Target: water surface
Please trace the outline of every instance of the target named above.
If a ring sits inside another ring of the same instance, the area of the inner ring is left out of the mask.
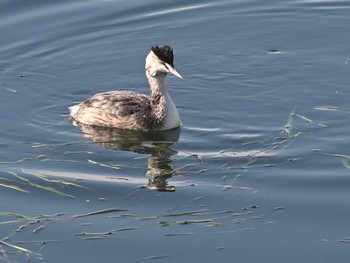
[[[349,23],[350,1],[202,1],[117,1],[109,0],[73,1],[37,1],[1,1],[0,8],[2,41],[0,47],[0,118],[3,122],[0,131],[0,213],[0,250],[0,261],[21,262],[29,257],[32,262],[118,261],[123,262],[149,261],[170,262],[188,261],[301,262],[340,262],[349,259],[349,209],[350,162],[348,150],[349,118]],[[125,89],[148,93],[144,71],[144,58],[154,44],[171,44],[175,53],[175,65],[185,79],[180,80],[170,76],[167,81],[173,99],[178,107],[183,125],[181,130],[174,133],[144,135],[116,132],[108,133],[81,129],[73,125],[68,117],[68,107],[98,92],[116,89]]]

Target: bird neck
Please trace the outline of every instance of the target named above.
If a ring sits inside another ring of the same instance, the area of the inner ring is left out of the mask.
[[[159,75],[152,77],[153,76],[148,76],[148,80],[151,91],[151,95],[164,94],[168,93],[168,91],[166,85],[166,80],[165,82],[166,75],[164,74],[160,75]]]
[[[159,129],[172,129],[180,126],[180,120],[178,112],[175,105],[172,100],[168,92],[167,88],[165,84],[165,75],[160,75],[148,78],[151,90],[150,102],[151,106],[152,113],[155,119],[156,125],[159,126]]]
[[[166,113],[166,106],[170,98],[168,92],[165,82],[165,75],[157,75],[159,76],[152,77],[152,76],[148,77],[148,79],[151,91],[150,102],[153,113],[158,121],[162,121],[165,117]]]

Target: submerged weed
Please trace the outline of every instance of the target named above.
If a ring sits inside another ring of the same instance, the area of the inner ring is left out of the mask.
[[[65,197],[74,198],[74,196],[66,193],[58,189],[57,186],[61,188],[66,187],[74,187],[83,188],[88,190],[92,190],[88,188],[79,184],[74,183],[62,180],[50,179],[46,176],[42,174],[28,170],[22,169],[23,176],[17,172],[11,171],[0,171],[6,174],[14,177],[17,179],[10,184],[6,183],[0,183],[0,187],[4,187],[10,189],[25,193],[31,193],[30,190],[23,188],[29,186],[35,188],[53,193]],[[35,181],[28,178],[28,175],[33,177],[39,180],[39,182],[35,182]],[[23,185],[21,186],[15,185],[12,183],[19,183]],[[0,178],[0,180],[6,181],[5,178]]]
[[[40,253],[25,247],[24,245],[31,243],[37,243],[40,245],[45,245],[51,241],[36,241],[32,242],[22,241],[13,241],[16,237],[18,235],[30,227],[35,227],[32,231],[33,234],[37,234],[37,233],[45,228],[48,222],[55,220],[57,220],[57,217],[63,215],[60,213],[53,215],[40,215],[32,217],[17,213],[13,212],[1,212],[0,217],[9,217],[13,219],[5,221],[0,221],[0,227],[6,225],[17,225],[18,227],[13,230],[10,234],[0,239],[0,260],[3,260],[5,262],[13,262],[10,260],[10,256],[15,255],[18,257],[22,255],[28,258],[33,257],[33,256],[42,261],[42,254]]]

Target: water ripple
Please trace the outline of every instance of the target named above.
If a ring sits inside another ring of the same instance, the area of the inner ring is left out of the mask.
[[[160,11],[152,12],[145,15],[147,16],[156,16],[168,14],[175,13],[192,10],[205,8],[210,6],[213,4],[197,4],[199,5],[194,5],[182,7],[177,7]]]

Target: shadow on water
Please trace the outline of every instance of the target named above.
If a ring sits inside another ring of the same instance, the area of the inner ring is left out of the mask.
[[[148,159],[148,170],[146,175],[150,177],[148,183],[148,187],[160,191],[164,191],[171,192],[175,191],[175,186],[169,186],[167,180],[167,179],[171,178],[175,171],[171,168],[171,156],[178,153],[170,147],[179,140],[180,134],[180,128],[167,131],[147,132],[135,131],[116,129],[107,129],[74,123],[84,134],[84,136],[93,142],[107,149],[118,151],[130,151],[141,154],[146,154],[150,155]]]

